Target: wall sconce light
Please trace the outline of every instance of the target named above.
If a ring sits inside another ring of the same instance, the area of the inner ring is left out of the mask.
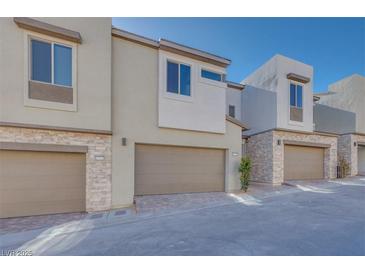
[[[277,145],[280,146],[281,144],[281,140],[279,138],[277,141]]]
[[[122,146],[126,146],[127,144],[127,138],[126,137],[122,137],[121,140],[121,144]]]
[[[105,156],[103,155],[95,155],[95,160],[100,161],[105,160]]]
[[[354,147],[358,146],[357,145],[356,141],[355,143],[354,141]]]

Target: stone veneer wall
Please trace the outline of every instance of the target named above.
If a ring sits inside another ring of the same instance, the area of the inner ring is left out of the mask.
[[[354,146],[354,142],[359,143],[357,142],[365,143],[365,135],[353,134],[347,134],[339,136],[338,141],[338,156],[344,158],[350,166],[350,176],[354,176],[358,174],[358,145]]]
[[[246,143],[247,155],[251,158],[252,164],[251,176],[251,180],[256,182],[273,183],[273,131],[263,133],[251,136]]]
[[[0,141],[5,142],[14,142],[29,143],[46,144],[73,145],[88,146],[88,152],[86,156],[86,210],[90,212],[93,211],[106,210],[111,208],[111,136],[102,134],[82,133],[63,131],[46,130],[10,127],[0,127]],[[105,160],[96,160],[94,155],[103,155]]]
[[[306,142],[331,146],[329,148],[325,148],[325,154],[324,173],[326,179],[336,178],[337,156],[337,137],[317,134],[308,134],[277,130],[267,132],[251,136],[247,144],[248,155],[252,158],[252,171],[251,180],[254,181],[275,184],[281,184],[284,180],[284,142],[287,141]],[[280,140],[281,145],[278,145],[278,140]]]

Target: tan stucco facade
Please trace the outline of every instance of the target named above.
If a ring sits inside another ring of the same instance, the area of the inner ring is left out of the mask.
[[[0,96],[1,107],[0,112],[0,122],[25,123],[50,126],[103,130],[111,130],[111,18],[34,18],[40,21],[81,33],[82,44],[75,43],[73,55],[76,64],[73,73],[75,77],[74,96],[74,104],[72,108],[67,107],[71,104],[59,104],[54,108],[54,102],[38,100],[33,100],[34,105],[29,105],[26,91],[29,79],[29,36],[62,43],[69,43],[69,41],[26,30],[17,26],[13,18],[0,18]]]
[[[112,207],[130,206],[133,202],[134,193],[135,151],[135,144],[162,144],[166,145],[211,148],[226,149],[226,161],[225,190],[230,191],[240,189],[238,167],[241,154],[241,127],[226,120],[226,133],[224,134],[161,128],[158,127],[158,50],[117,38],[113,38],[112,99],[113,118],[112,125],[113,132],[112,145],[112,175],[113,179],[112,194]],[[126,138],[126,146],[122,145],[121,138]]]

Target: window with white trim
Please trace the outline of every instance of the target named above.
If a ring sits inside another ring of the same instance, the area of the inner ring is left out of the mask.
[[[303,122],[303,86],[299,84],[291,82],[290,85],[290,120],[296,122]]]
[[[210,70],[202,69],[201,72],[201,77],[204,78],[215,81],[219,81],[219,82],[223,81],[223,76],[222,74],[211,71]]]
[[[186,96],[191,96],[191,69],[190,65],[188,65],[168,60],[167,63],[167,92],[178,94]]]
[[[53,42],[45,41],[32,38],[30,41],[30,80],[68,87],[72,87],[72,47]]]
[[[303,89],[302,85],[291,83],[290,84],[290,105],[291,107],[302,108],[303,94],[302,89],[303,91]]]

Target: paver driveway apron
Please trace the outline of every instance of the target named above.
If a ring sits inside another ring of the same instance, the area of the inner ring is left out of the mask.
[[[22,232],[1,234],[0,239],[0,250],[13,250],[28,249],[33,251],[35,255],[365,255],[365,177],[358,177],[344,180],[334,180],[330,182],[298,182],[292,186],[272,187],[252,186],[250,195],[232,194],[219,194],[212,199],[211,194],[206,194],[206,202],[202,202],[201,206],[189,207],[184,205],[184,200],[198,199],[197,197],[177,196],[160,196],[163,205],[151,210],[145,197],[145,209],[136,214],[117,214],[113,212],[98,213],[81,220],[72,220],[63,224]],[[184,209],[169,206],[170,202],[179,200]]]

